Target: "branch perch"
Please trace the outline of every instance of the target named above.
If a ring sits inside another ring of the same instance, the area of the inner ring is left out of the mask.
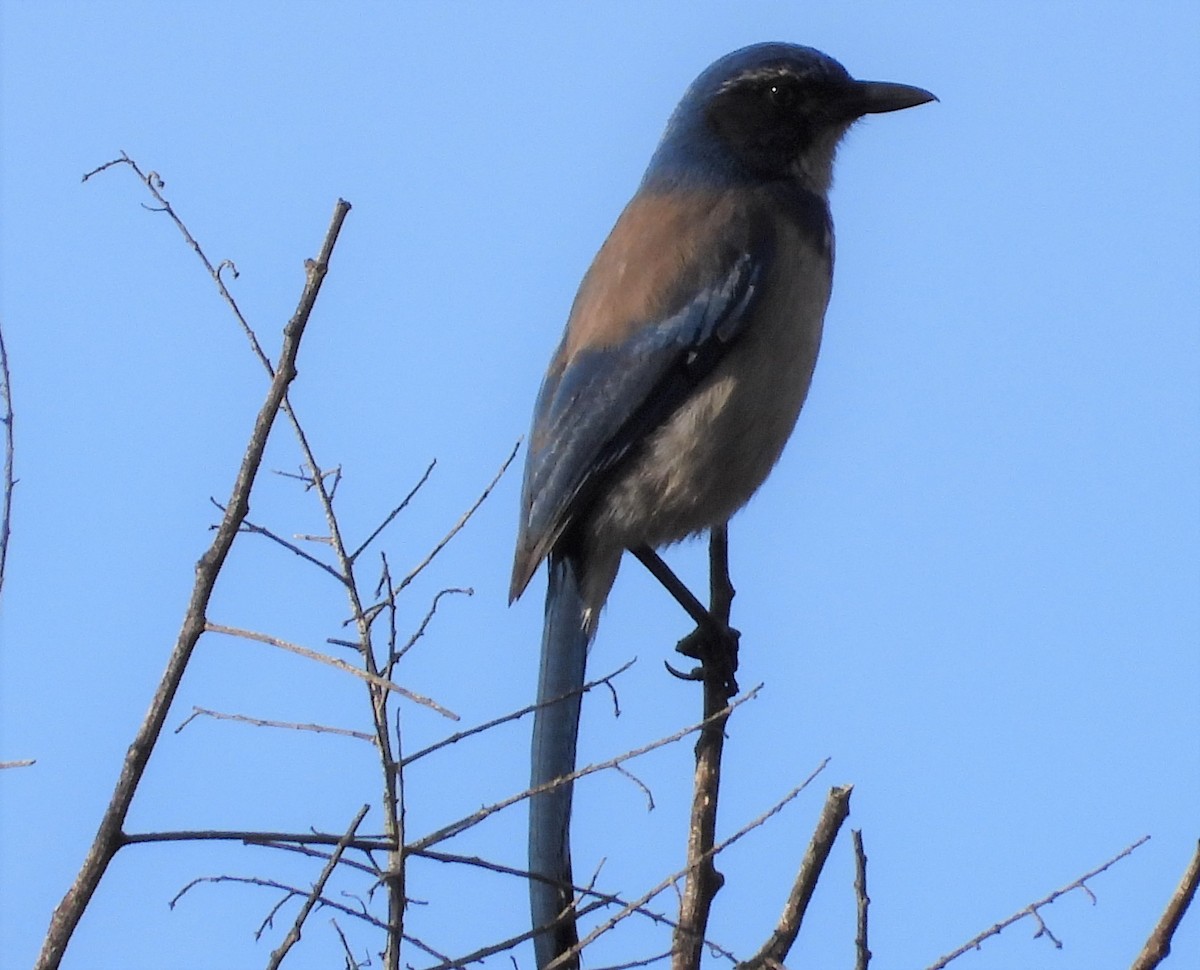
[[[1200,841],[1198,841],[1196,850],[1189,865],[1158,923],[1152,932],[1143,949],[1132,965],[1130,970],[1153,970],[1169,955],[1174,934],[1200,886]]]

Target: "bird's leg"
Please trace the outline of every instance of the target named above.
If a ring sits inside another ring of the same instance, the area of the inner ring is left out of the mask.
[[[728,696],[734,696],[738,691],[735,675],[737,669],[739,632],[728,625],[730,606],[734,592],[728,576],[726,527],[722,526],[712,529],[710,548],[710,562],[713,610],[707,609],[649,546],[641,546],[631,550],[634,554],[697,623],[696,629],[679,641],[675,649],[682,654],[699,660],[701,665],[689,672],[679,672],[667,664],[668,670],[683,679],[702,680],[712,676],[723,685]]]

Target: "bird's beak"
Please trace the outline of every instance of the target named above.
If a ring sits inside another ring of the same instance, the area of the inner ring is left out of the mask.
[[[934,94],[921,88],[898,83],[869,81],[853,81],[845,91],[841,103],[848,118],[856,118],[869,113],[884,113],[903,109],[938,100]]]

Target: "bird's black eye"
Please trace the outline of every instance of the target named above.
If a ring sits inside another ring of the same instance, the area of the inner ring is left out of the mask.
[[[769,103],[778,108],[790,108],[796,103],[798,95],[795,85],[784,81],[775,81],[766,86],[766,95]]]

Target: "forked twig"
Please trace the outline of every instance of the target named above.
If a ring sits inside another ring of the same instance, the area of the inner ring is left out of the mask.
[[[642,908],[652,899],[685,876],[694,863],[690,859],[688,865],[667,877],[640,897],[627,903],[625,907],[603,924],[598,926],[571,949],[561,954],[547,966],[546,970],[562,966],[603,934],[609,931],[621,921]],[[742,838],[751,831],[763,825],[803,792],[812,781],[822,772],[829,762],[828,757],[803,781],[775,803],[771,808],[713,847],[707,853],[710,857],[718,854]]]
[[[1091,895],[1091,891],[1086,885],[1086,881],[1105,871],[1149,840],[1148,835],[1141,838],[1101,865],[1068,884],[1037,901],[1026,906],[1007,918],[989,928],[929,966],[926,970],[941,970],[952,961],[966,953],[979,947],[981,943],[1027,916],[1033,917],[1040,927],[1035,936],[1046,935],[1060,949],[1061,945],[1048,931],[1038,911],[1063,895],[1077,889],[1081,889]]]
[[[684,728],[672,734],[601,762],[594,763],[541,785],[526,790],[484,807],[445,826],[421,838],[406,846],[406,853],[413,854],[453,837],[481,822],[497,812],[540,793],[550,791],[596,772],[613,768],[622,763],[678,741],[682,738],[703,728],[708,721],[704,720]],[[717,713],[714,717],[727,716],[728,712],[756,697],[761,687],[755,687],[724,710]]]
[[[223,517],[213,541],[197,565],[194,584],[180,632],[146,716],[129,747],[110,800],[77,876],[54,912],[34,970],[57,970],[75,929],[122,841],[122,827],[193,651],[205,628],[206,612],[218,576],[249,509],[249,497],[261,465],[268,437],[296,374],[296,361],[303,335],[329,265],[334,246],[351,205],[339,199],[317,258],[306,263],[306,281],[296,310],[284,330],[279,360],[252,432]],[[143,175],[127,155],[117,161],[131,165],[158,199],[160,179]],[[221,291],[226,292],[218,270],[212,273]],[[254,340],[259,356],[266,359]]]
[[[353,840],[358,827],[369,810],[370,805],[364,804],[358,812],[344,835],[337,844],[295,919],[291,928],[285,938],[272,953],[267,966],[267,970],[277,970],[289,950],[300,939],[303,925],[312,910],[322,896],[325,885],[336,867],[349,842]]]

